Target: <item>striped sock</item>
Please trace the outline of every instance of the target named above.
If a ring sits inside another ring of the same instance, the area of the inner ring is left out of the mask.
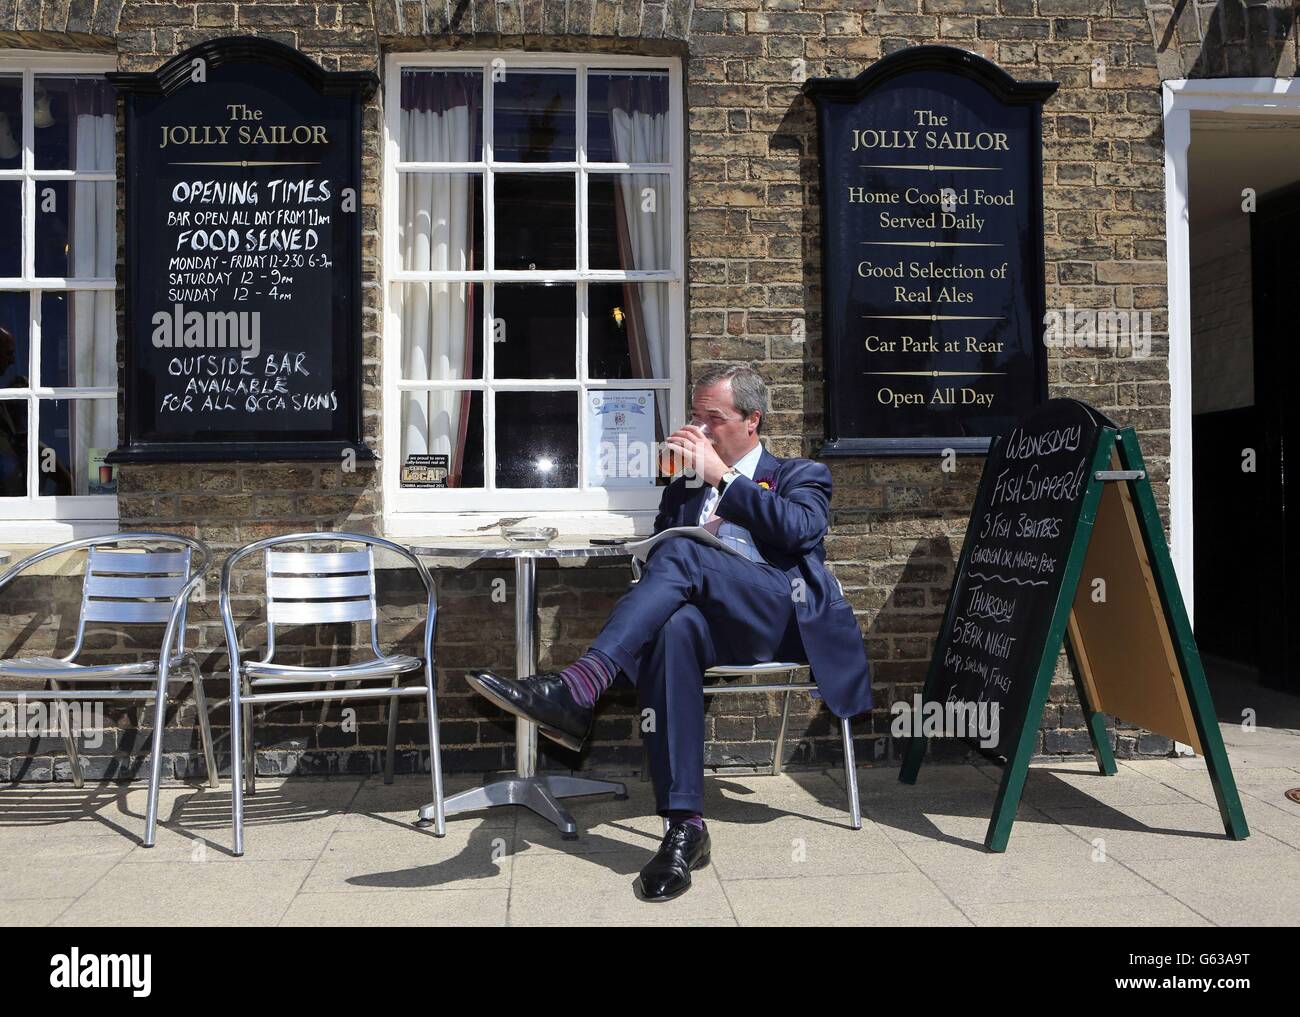
[[[611,684],[618,671],[618,667],[607,655],[596,649],[590,649],[587,653],[560,672],[560,677],[573,697],[581,706],[591,708],[600,696]]]
[[[682,810],[670,810],[665,814],[669,820],[670,824],[685,823],[696,827],[702,830],[704,829],[704,822],[701,813]]]

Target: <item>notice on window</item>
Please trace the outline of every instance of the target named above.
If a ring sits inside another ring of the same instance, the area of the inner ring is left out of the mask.
[[[399,484],[404,488],[444,488],[448,486],[449,468],[449,456],[445,454],[408,454],[402,465]]]
[[[586,444],[587,486],[613,488],[652,487],[655,483],[655,432],[654,395],[651,390],[622,390],[589,393],[587,397]]]

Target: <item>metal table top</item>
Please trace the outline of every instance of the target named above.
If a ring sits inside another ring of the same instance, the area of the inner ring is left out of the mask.
[[[629,556],[626,545],[592,545],[586,538],[558,537],[548,545],[509,543],[499,536],[484,536],[432,538],[413,542],[408,545],[412,553],[418,556],[452,560],[505,559],[582,559],[606,557]],[[634,536],[629,543],[644,538]]]

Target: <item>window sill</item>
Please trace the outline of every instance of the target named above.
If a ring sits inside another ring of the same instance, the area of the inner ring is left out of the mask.
[[[41,549],[68,541],[116,532],[121,528],[116,518],[103,519],[71,520],[50,519],[46,520],[0,520],[0,549],[29,548]]]

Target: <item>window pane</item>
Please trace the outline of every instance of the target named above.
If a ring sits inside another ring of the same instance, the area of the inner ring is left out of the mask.
[[[402,488],[468,487],[479,488],[484,486],[483,455],[483,392],[453,391],[402,392],[402,459],[399,475]]]
[[[575,71],[507,71],[505,80],[494,83],[494,160],[499,161],[534,162],[576,160],[575,118],[576,75]]]
[[[17,277],[22,275],[21,254],[22,250],[21,235],[22,211],[21,189],[22,185],[20,181],[0,181],[0,277]]]
[[[498,392],[495,397],[496,486],[507,488],[539,488],[576,487],[578,472],[577,425],[578,392]]]
[[[27,292],[7,292],[0,292],[0,388],[28,388],[28,375],[30,368],[30,298]]]
[[[39,169],[65,169],[111,171],[115,168],[115,91],[103,77],[62,77],[38,76],[35,80],[33,119],[35,168]]]
[[[673,477],[665,474],[660,457],[662,443],[667,433],[669,394],[664,391],[640,389],[623,390],[604,389],[587,391],[588,411],[586,441],[587,485],[611,488],[646,488],[668,483]]]
[[[36,186],[35,272],[37,276],[88,278],[112,278],[115,270],[116,248],[116,210],[114,181],[37,180]]]
[[[670,177],[666,174],[593,174],[589,177],[588,192],[589,265],[592,269],[663,270],[671,268],[672,223]]]
[[[443,162],[481,161],[482,157],[482,71],[407,69],[401,75],[401,119],[399,133],[399,157],[400,161]]]
[[[483,266],[483,223],[482,178],[480,174],[442,174],[404,173],[399,175],[399,267],[404,270],[423,271],[453,271],[480,270]]]
[[[116,490],[116,468],[103,463],[103,457],[117,446],[116,400],[107,399],[42,400],[39,405],[40,420],[38,460],[40,471],[39,494],[45,496],[115,494]]]
[[[27,453],[28,405],[26,400],[0,400],[0,497],[27,497]]]
[[[576,180],[573,174],[529,174],[498,174],[495,178],[495,268],[507,270],[577,269],[576,229]]]
[[[669,285],[660,283],[602,283],[588,284],[588,373],[590,377],[606,379],[635,378],[669,378],[669,345],[673,339],[670,329],[670,300]]]
[[[482,377],[484,293],[482,284],[459,282],[424,282],[401,284],[397,288],[398,312],[401,320],[402,356],[401,376],[405,381],[456,380]]]
[[[621,72],[592,70],[588,75],[588,112],[587,161],[639,163],[668,163],[670,158],[669,137],[669,80],[666,72]]]
[[[531,284],[499,284],[494,287],[493,322],[494,378],[575,378],[577,330],[576,286],[572,284]]]
[[[0,75],[0,169],[16,169],[21,166],[22,150],[22,78],[17,75]]]
[[[52,387],[117,387],[115,292],[106,291],[45,291],[41,296],[41,384]]]

